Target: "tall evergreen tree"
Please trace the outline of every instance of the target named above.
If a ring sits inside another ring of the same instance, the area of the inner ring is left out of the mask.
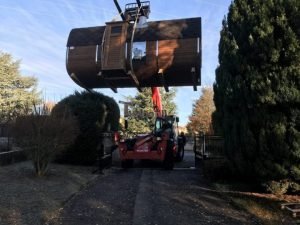
[[[152,100],[152,95],[151,88],[144,88],[142,92],[140,92],[134,97],[130,96],[126,99],[133,104],[130,108],[131,115],[129,119],[128,127],[127,132],[129,134],[142,133],[146,133],[150,132],[153,128],[155,117]],[[160,88],[160,92],[162,101],[162,106],[168,115],[176,114],[176,105],[174,101],[176,94],[176,89],[172,88],[166,93],[163,88]]]
[[[235,0],[230,6],[228,17],[224,19],[219,46],[219,66],[216,71],[216,81],[214,85],[216,112],[214,116],[214,125],[222,128],[225,139],[225,148],[229,158],[238,172],[258,177],[264,180],[290,178],[300,181],[300,25],[300,0]]]
[[[33,77],[25,76],[27,77],[21,75],[19,69],[19,62],[14,60],[10,54],[0,52],[0,123],[5,123],[10,121],[14,119],[18,116],[23,115],[31,111],[33,104],[38,104],[40,101],[39,94],[36,89],[37,84],[37,80]]]

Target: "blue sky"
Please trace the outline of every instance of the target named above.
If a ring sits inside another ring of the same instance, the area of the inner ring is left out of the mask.
[[[43,93],[46,99],[57,101],[66,96],[81,88],[75,85],[68,75],[65,68],[65,58],[66,42],[71,29],[77,27],[102,26],[106,22],[119,17],[112,0],[17,0],[12,1],[4,0],[0,0],[0,50],[12,54],[14,58],[21,60],[21,72],[25,75],[33,75],[39,79],[39,88]],[[218,64],[218,50],[219,34],[221,27],[222,20],[227,13],[231,0],[151,0],[151,9],[150,20],[159,20],[194,17],[202,17],[202,86],[211,86],[215,79],[215,70]],[[195,93],[191,87],[182,87],[177,89],[176,102],[178,106],[178,113],[182,125],[186,123],[191,112],[193,102],[201,96],[201,87]],[[131,95],[135,95],[135,90],[131,89],[119,89],[117,95],[108,89],[97,90],[118,100],[123,100],[125,96]],[[122,8],[128,3],[135,2],[132,0],[119,0],[119,3]]]

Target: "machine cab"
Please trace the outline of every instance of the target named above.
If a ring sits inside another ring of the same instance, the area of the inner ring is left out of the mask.
[[[154,135],[158,137],[161,137],[164,132],[168,132],[170,134],[170,138],[172,138],[175,140],[177,140],[178,132],[178,124],[179,120],[178,117],[172,115],[172,116],[161,117],[157,117],[155,123],[154,131]]]

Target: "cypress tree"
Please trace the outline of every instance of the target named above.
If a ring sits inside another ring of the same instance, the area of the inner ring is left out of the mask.
[[[243,175],[254,176],[264,180],[278,180],[288,178],[300,181],[300,0],[235,0],[230,6],[228,16],[224,19],[219,46],[219,65],[216,71],[216,81],[214,85],[216,112],[214,116],[214,126],[222,128],[225,139],[225,148],[227,155],[236,171]]]

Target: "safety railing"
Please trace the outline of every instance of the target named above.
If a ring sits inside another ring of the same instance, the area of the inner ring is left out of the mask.
[[[100,170],[111,167],[112,163],[112,154],[113,152],[117,147],[115,140],[115,133],[113,132],[104,132],[106,133],[101,133],[100,137],[101,139],[98,154],[98,165]]]
[[[25,152],[22,150],[12,150],[14,151],[2,152],[0,154],[0,166],[7,165],[14,163],[23,161],[27,159],[26,156]]]
[[[194,148],[195,156],[199,159],[219,158],[223,158],[225,157],[224,148],[224,139],[222,136],[210,135],[195,135],[194,138]]]

